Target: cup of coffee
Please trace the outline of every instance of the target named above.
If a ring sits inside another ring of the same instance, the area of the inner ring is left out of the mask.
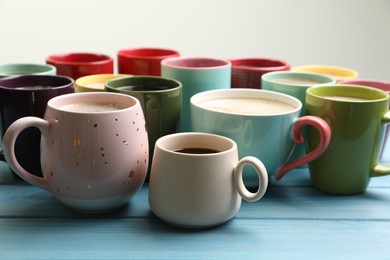
[[[390,123],[389,100],[389,94],[379,89],[364,86],[335,84],[324,86],[315,86],[308,89],[306,98],[307,114],[320,117],[327,121],[332,131],[332,138],[328,148],[321,157],[309,164],[311,179],[314,187],[323,192],[341,195],[351,195],[365,192],[371,177],[381,176],[390,174],[390,167],[378,163],[379,155],[382,147],[386,124]],[[319,138],[317,133],[308,128],[307,132],[309,148],[315,146]]]
[[[231,88],[248,88],[261,89],[262,87],[261,77],[263,74],[275,71],[284,71],[290,69],[290,64],[282,60],[267,58],[239,58],[235,59],[229,59],[232,64],[231,77]]]
[[[161,76],[161,62],[163,59],[180,56],[180,53],[176,50],[160,48],[132,48],[130,49],[125,49],[119,50],[117,54],[118,62],[118,69],[119,73],[125,74],[138,75],[142,75]]]
[[[74,80],[68,77],[53,75],[20,75],[18,76],[8,77],[0,79],[0,136],[2,137],[10,125],[15,121],[20,118],[28,116],[33,116],[43,118],[47,102],[53,97],[74,92]],[[24,130],[16,141],[15,148],[15,156],[23,167],[35,175],[42,176],[42,173],[39,156],[40,150],[40,142],[41,136],[39,130],[32,128]],[[1,152],[0,159],[5,160]]]
[[[53,193],[57,199],[75,211],[89,213],[100,213],[114,210],[126,204],[142,185],[145,179],[148,162],[148,141],[142,109],[139,102],[136,98],[123,94],[100,92],[87,92],[67,94],[55,97],[48,101],[44,119],[36,117],[25,117],[17,120],[9,127],[4,136],[4,155],[9,165],[21,178],[34,185]],[[35,176],[22,167],[16,158],[14,148],[16,139],[23,130],[30,127],[38,128],[42,135],[41,150],[40,155],[43,174],[43,178]]]
[[[162,77],[167,78],[175,79],[182,83],[182,105],[181,110],[179,132],[186,132],[191,131],[190,108],[190,99],[194,94],[205,91],[215,89],[226,89],[230,88],[231,66],[230,61],[222,59],[190,57],[178,57],[174,58],[170,58],[164,59],[161,63],[161,69]]]
[[[0,78],[18,75],[30,74],[39,75],[56,75],[56,68],[53,66],[48,64],[18,63],[11,63],[7,64],[4,64],[0,65]]]
[[[301,116],[306,115],[306,106],[305,101],[306,95],[306,91],[309,87],[322,84],[327,84],[336,83],[336,79],[326,75],[322,74],[303,72],[281,71],[276,72],[272,72],[264,74],[261,78],[262,84],[262,88],[265,90],[269,90],[278,92],[290,95],[299,99],[302,103]],[[307,144],[303,143],[301,144],[296,144],[292,155],[291,155],[289,160],[294,160],[306,154],[306,148]],[[302,137],[306,140],[305,133]]]
[[[133,96],[139,100],[144,113],[148,131],[149,143],[149,153],[150,157],[149,162],[152,161],[155,143],[159,137],[177,132],[180,116],[182,86],[179,81],[155,76],[132,76],[114,79],[107,81],[105,85],[105,90],[109,92],[114,92],[121,93]]]
[[[46,63],[52,65],[56,67],[58,75],[62,75],[70,77],[76,80],[81,77],[89,75],[98,74],[112,74],[114,69],[114,63],[113,58],[107,55],[103,54],[93,53],[76,52],[74,53],[63,53],[53,54],[47,57]]]
[[[94,75],[85,76],[78,78],[75,82],[75,92],[104,92],[105,90],[105,83],[110,80],[112,79],[129,76],[131,75],[121,74],[96,74]]]
[[[382,90],[390,94],[390,82],[388,81],[372,79],[353,79],[349,80],[343,80],[338,83],[340,84],[355,85],[359,85],[377,88]],[[389,126],[386,126],[386,131],[384,139],[384,143],[386,144],[389,138],[390,133],[390,129]],[[384,145],[380,153],[380,158],[384,157],[383,156],[384,150]],[[389,107],[390,109],[390,104]]]
[[[338,81],[349,79],[354,79],[358,77],[358,73],[356,70],[349,68],[339,66],[327,65],[300,65],[302,66],[297,66],[292,68],[291,70],[293,71],[300,72],[309,72],[323,74],[330,76],[334,78]]]
[[[168,135],[157,140],[152,165],[149,187],[149,202],[152,212],[161,219],[173,225],[191,228],[205,228],[223,224],[232,218],[240,210],[241,198],[250,202],[259,200],[266,192],[268,181],[267,171],[261,161],[254,157],[246,157],[239,160],[236,142],[223,136],[204,133],[187,132]],[[250,166],[254,168],[258,177],[258,190],[253,193],[247,190],[243,182],[243,166]]]
[[[233,139],[237,144],[240,159],[246,156],[255,156],[263,162],[270,176],[274,176],[278,181],[290,170],[310,162],[319,157],[326,149],[330,141],[331,135],[328,124],[321,118],[313,116],[306,116],[300,117],[302,104],[297,98],[285,94],[272,91],[252,89],[236,89],[206,91],[195,95],[191,98],[191,116],[193,131],[205,132],[222,135]],[[302,130],[306,126],[311,126],[319,133],[320,139],[317,146],[304,156],[293,161],[287,163],[288,159],[294,148],[295,143],[303,143]],[[251,186],[256,183],[256,175],[252,169],[245,169],[246,183]]]

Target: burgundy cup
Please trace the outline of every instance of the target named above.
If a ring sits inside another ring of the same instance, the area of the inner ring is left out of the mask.
[[[54,75],[22,75],[20,76],[8,77],[0,79],[0,133],[2,137],[10,125],[15,121],[20,118],[28,116],[34,116],[43,118],[47,103],[52,97],[74,92],[74,80],[70,77]],[[38,129],[34,128],[28,128],[21,133],[16,141],[15,148],[15,153],[18,160],[25,169],[39,176],[42,176],[40,161],[40,141],[41,135]],[[1,151],[0,156],[0,160],[5,160]]]
[[[390,82],[388,81],[377,80],[371,79],[351,79],[349,80],[343,80],[338,83],[341,84],[360,85],[361,85],[380,89],[390,94]],[[384,143],[387,143],[390,133],[390,127],[388,126],[387,125],[384,141]],[[380,155],[381,158],[383,154],[383,148]],[[389,110],[390,108],[390,103],[389,105]]]
[[[57,70],[57,74],[70,77],[75,80],[79,78],[79,77],[96,74],[112,74],[114,70],[114,63],[113,59],[109,56],[103,54],[89,53],[63,53],[59,54],[55,54],[51,55],[46,59],[46,63],[55,66]]]
[[[144,75],[161,76],[161,62],[163,59],[180,56],[179,52],[175,50],[156,48],[136,48],[132,49],[125,49],[119,50],[117,54],[118,60],[118,70],[120,74],[140,75]]]
[[[276,59],[264,58],[238,58],[236,59],[230,59],[232,64],[231,79],[231,88],[248,88],[261,89],[261,76],[266,73],[275,71],[290,70],[290,64],[284,61]]]

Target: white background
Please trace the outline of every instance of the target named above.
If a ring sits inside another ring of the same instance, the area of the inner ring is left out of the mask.
[[[44,63],[47,56],[54,53],[79,51],[103,53],[112,56],[115,60],[118,49],[140,47],[161,47],[179,50],[183,56],[197,56],[223,58],[254,57],[265,57],[285,60],[293,66],[309,64],[320,64],[344,66],[357,70],[362,78],[378,79],[390,81],[390,0],[194,0],[64,0],[0,0],[0,63],[23,62]]]

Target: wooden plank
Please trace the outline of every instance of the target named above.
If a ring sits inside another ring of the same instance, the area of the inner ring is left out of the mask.
[[[287,220],[251,220],[236,219],[216,228],[201,230],[185,230],[169,226],[155,218],[117,219],[0,219],[0,259],[7,259],[116,259],[120,258],[141,259],[157,258],[162,259],[241,259],[245,257],[251,259],[303,259],[334,258],[343,259],[347,258],[360,259],[388,259],[390,252],[390,223],[381,221],[371,221]]]

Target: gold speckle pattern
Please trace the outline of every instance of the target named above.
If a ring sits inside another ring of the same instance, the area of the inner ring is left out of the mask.
[[[129,174],[128,176],[129,178],[133,177],[135,173],[133,169]]]
[[[81,139],[78,138],[74,140],[74,144],[72,145],[76,146],[80,146],[81,144]]]
[[[128,141],[123,141],[124,146],[125,145],[128,145]]]

